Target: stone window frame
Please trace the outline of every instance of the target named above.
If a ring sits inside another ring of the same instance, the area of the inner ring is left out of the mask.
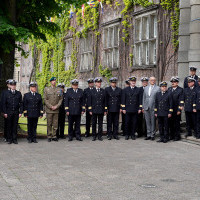
[[[146,13],[138,14],[134,19],[134,33],[133,52],[134,58],[133,63],[133,67],[141,69],[142,68],[148,68],[155,67],[157,64],[157,44],[158,38],[157,34],[158,30],[157,23],[157,13],[155,9],[154,11],[144,12]]]
[[[65,71],[69,70],[70,67],[72,63],[71,58],[72,46],[72,42],[73,38],[67,38],[69,39],[65,39],[64,43],[65,42],[64,58],[63,60],[65,64]]]
[[[93,33],[91,32],[89,32],[86,38],[82,37],[80,39],[79,47],[80,61],[80,66],[79,71],[82,72],[87,72],[92,70],[94,64],[93,51],[93,42],[94,38],[93,37]]]
[[[103,26],[103,60],[104,66],[109,68],[110,69],[118,69],[119,67],[119,43],[120,37],[119,39],[120,29],[120,22],[114,22],[116,23],[111,23],[107,25]],[[109,55],[110,53],[112,57],[111,66],[109,63]],[[118,40],[115,40],[116,34],[117,36]],[[117,59],[114,58],[114,56],[117,56]],[[112,30],[112,35],[110,34],[111,32]],[[116,64],[115,62],[116,60]]]

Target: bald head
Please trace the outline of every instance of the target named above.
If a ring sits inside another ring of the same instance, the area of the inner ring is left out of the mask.
[[[156,78],[152,76],[152,77],[149,78],[149,82],[152,86],[153,85],[156,83]]]

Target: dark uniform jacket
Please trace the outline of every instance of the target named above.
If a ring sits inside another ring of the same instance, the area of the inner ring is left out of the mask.
[[[3,98],[5,93],[11,89],[5,89],[7,90],[3,90],[1,94],[0,101],[0,112],[3,112]]]
[[[88,101],[90,94],[91,96],[91,91],[95,88],[90,89],[89,87],[85,89],[84,90],[84,106],[85,104],[87,111],[88,109]]]
[[[12,90],[7,90],[4,94],[3,96],[2,107],[3,105],[2,110],[4,114],[6,114],[10,115],[11,114],[20,114],[18,113],[22,114],[23,110],[22,96],[20,91],[19,93],[16,89],[14,94],[10,91]]]
[[[37,118],[41,116],[43,116],[43,107],[42,98],[40,94],[36,93],[35,94],[34,96],[31,92],[27,92],[29,93],[24,94],[23,104],[24,116],[27,116],[31,118]]]
[[[195,109],[200,110],[200,86],[199,86],[195,88],[195,95],[193,101],[193,109]]]
[[[184,103],[183,88],[182,88],[178,86],[173,92],[173,88],[171,87],[168,89],[169,93],[170,91],[172,95],[173,107],[173,113],[178,113],[176,112],[181,111],[180,108],[181,107],[183,107]]]
[[[99,92],[98,93],[96,88],[94,88],[91,92],[91,94],[88,99],[88,108],[89,112],[91,112],[95,114],[104,114],[104,112],[107,112],[107,107],[105,105],[105,90],[101,88]]]
[[[74,88],[69,88],[71,89],[68,89],[65,95],[65,101],[64,99],[65,105],[65,110],[67,113],[68,111],[70,115],[81,115],[81,112],[84,112],[85,110],[84,102],[83,97],[83,90],[78,88],[76,93],[73,89]]]
[[[185,77],[184,82],[184,88],[187,88],[188,86],[188,77],[191,77],[195,79],[195,81],[196,79],[195,86],[198,86],[198,76],[196,74],[194,77],[190,76]]]
[[[135,86],[133,89],[131,87],[127,87],[123,89],[122,94],[122,106],[121,104],[122,109],[129,113],[138,112],[139,109],[142,109],[142,95],[140,91],[140,88],[139,88]]]
[[[188,87],[186,88],[185,88],[183,93],[184,99],[184,108],[186,112],[193,112],[193,104],[196,94],[195,90],[196,90],[194,86],[193,89],[191,89]]]
[[[61,106],[59,108],[59,114],[62,114],[60,115],[65,114],[65,98],[66,94],[64,92],[63,94],[63,100]]]
[[[155,102],[155,108],[154,110],[158,117],[161,116],[168,116],[168,114],[172,114],[173,110],[173,103],[172,96],[171,92],[167,90],[163,95],[162,92],[158,92],[156,95]]]
[[[122,92],[121,88],[117,87],[116,87],[114,91],[111,86],[109,88],[108,86],[105,90],[106,100],[106,107],[108,108],[108,112],[119,112],[120,110],[121,102],[121,98]]]

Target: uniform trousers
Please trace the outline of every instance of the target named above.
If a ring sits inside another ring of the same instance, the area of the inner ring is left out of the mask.
[[[98,137],[102,137],[102,133],[103,129],[102,128],[103,124],[103,120],[104,114],[94,114],[93,112],[92,117],[92,136],[95,137],[97,136],[96,130],[97,124],[97,120],[98,122]]]
[[[11,113],[13,114],[8,114],[7,121],[7,138],[8,142],[15,141],[17,140],[17,132],[18,124],[19,116],[18,112],[17,114],[15,113]]]
[[[81,137],[80,124],[81,119],[81,115],[69,115],[68,118],[68,133],[69,139],[72,139],[75,133],[76,138],[80,138]]]
[[[108,112],[107,119],[107,131],[108,137],[114,136],[115,138],[118,134],[119,120],[119,112]]]
[[[27,118],[28,122],[28,140],[35,140],[36,138],[36,134],[38,119],[38,117],[35,118],[34,116],[34,118],[30,117]]]
[[[58,113],[47,113],[47,137],[51,139],[51,138],[55,139],[56,137],[56,133],[58,126]]]

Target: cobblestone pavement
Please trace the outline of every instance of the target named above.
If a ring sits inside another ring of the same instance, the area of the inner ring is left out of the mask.
[[[9,145],[0,140],[0,200],[17,200],[15,199],[31,200],[35,199],[42,200],[50,200],[54,199],[59,200],[155,200],[200,200],[200,146],[183,142],[172,142],[165,144],[158,143],[141,139],[125,141],[123,137],[118,141],[114,140],[108,141],[108,140],[92,142],[90,139],[86,139],[82,142],[74,141],[70,143],[66,140],[48,143],[45,139],[40,139],[38,144],[28,144],[26,139],[19,139],[19,145]]]

